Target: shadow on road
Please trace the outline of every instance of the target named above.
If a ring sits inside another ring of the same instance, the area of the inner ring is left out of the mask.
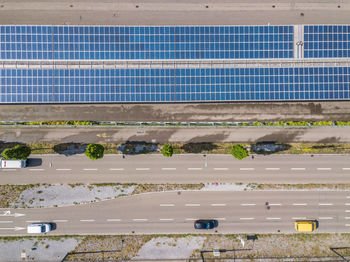
[[[42,164],[42,159],[40,158],[28,158],[27,161],[26,165],[28,166],[26,167],[34,167],[41,166]]]

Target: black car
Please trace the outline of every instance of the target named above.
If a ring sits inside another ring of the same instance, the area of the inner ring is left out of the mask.
[[[197,229],[212,229],[218,226],[218,221],[214,219],[199,219],[194,222],[194,228]]]

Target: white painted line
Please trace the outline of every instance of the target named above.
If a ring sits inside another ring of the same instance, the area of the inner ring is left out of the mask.
[[[344,170],[350,170],[350,168],[341,168]]]
[[[202,168],[188,168],[188,170],[202,170]]]
[[[58,171],[70,171],[72,169],[68,169],[63,168],[59,169],[55,169]]]
[[[2,171],[17,171],[17,169],[2,169]]]
[[[125,169],[123,168],[111,168],[108,170],[115,171],[121,171]]]
[[[13,221],[0,221],[0,223],[13,223]]]
[[[28,169],[31,171],[44,171],[44,169]]]
[[[148,219],[133,219],[133,221],[138,222],[148,221]]]
[[[219,220],[224,221],[227,219],[225,218],[214,218],[215,220]]]
[[[92,219],[86,219],[82,220],[79,221],[83,222],[93,222],[96,220]]]
[[[350,217],[345,217],[345,219],[350,219]]]
[[[145,171],[150,170],[150,168],[136,168],[137,171]]]
[[[346,206],[350,206],[350,203],[345,203]]]
[[[189,221],[193,221],[197,219],[193,218],[186,218],[185,220]]]
[[[291,168],[291,170],[296,171],[301,171],[307,169],[305,168]]]
[[[219,204],[211,204],[211,206],[226,206],[226,204],[221,204],[217,203]]]
[[[320,203],[317,205],[322,206],[331,206],[334,204],[330,203]]]
[[[280,168],[265,168],[265,170],[280,170]]]
[[[160,204],[161,207],[172,207],[175,205],[173,204]]]
[[[122,220],[120,219],[107,219],[108,222],[119,222]]]
[[[240,170],[244,171],[255,170],[255,168],[240,168]]]
[[[345,212],[349,213],[350,211],[350,210],[345,210]]]
[[[282,204],[280,203],[269,203],[269,206],[282,206]]]
[[[319,220],[329,220],[333,219],[333,217],[319,217]]]
[[[257,204],[253,203],[245,203],[241,204],[241,206],[254,206]]]
[[[224,171],[229,169],[227,168],[214,168],[214,170],[220,171]]]
[[[158,220],[162,221],[172,221],[175,219],[169,218],[162,218]]]
[[[276,217],[268,217],[265,219],[270,220],[279,220],[282,218]]]
[[[57,223],[62,222],[68,222],[68,220],[53,220],[53,222],[59,222]]]
[[[321,171],[331,170],[333,168],[317,168],[317,170],[323,170]]]
[[[176,170],[176,168],[172,168],[168,167],[170,168],[160,168],[163,170]]]
[[[196,206],[200,206],[200,204],[185,204],[185,206],[192,207]]]
[[[293,220],[301,220],[306,219],[306,217],[292,217]]]
[[[307,206],[307,203],[293,203],[293,206]]]
[[[39,223],[42,221],[34,220],[30,220],[26,221],[26,223]]]
[[[252,220],[256,219],[252,217],[249,217],[245,218],[240,218],[240,220]]]
[[[96,171],[99,169],[95,168],[85,168],[82,170],[87,171]]]
[[[345,224],[345,226],[350,227],[350,224]]]
[[[350,199],[350,196],[345,197],[348,199]]]

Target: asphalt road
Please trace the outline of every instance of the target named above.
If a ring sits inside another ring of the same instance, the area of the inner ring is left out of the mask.
[[[228,24],[346,24],[350,22],[348,14],[350,7],[348,3],[329,0],[320,1],[314,0],[273,1],[267,0],[252,0],[248,1],[236,0],[212,0],[204,2],[199,0],[155,0],[151,1],[145,0],[140,0],[136,2],[126,0],[106,1],[82,0],[60,1],[38,0],[18,0],[14,1],[3,1],[0,6],[0,24],[119,24],[153,25],[211,24],[219,25]]]
[[[124,158],[120,155],[105,155],[102,160],[91,161],[84,155],[65,156],[59,155],[44,155],[30,160],[28,167],[21,169],[0,169],[0,184],[60,183],[105,183],[109,182],[122,183],[180,183],[229,182],[284,183],[350,183],[350,163],[348,155],[277,155],[249,157],[241,161],[235,159],[229,155],[200,155],[196,154],[176,155],[168,159],[159,154],[148,155],[128,156]]]
[[[53,222],[57,224],[57,229],[49,234],[124,234],[183,233],[214,233],[214,230],[203,231],[193,230],[193,220],[200,218],[216,218],[219,222],[217,233],[295,233],[293,221],[303,219],[317,219],[320,227],[314,232],[319,233],[337,233],[350,232],[350,192],[313,191],[289,192],[277,191],[252,192],[208,192],[156,193],[146,194],[95,203],[76,206],[51,208],[2,210],[0,218],[0,235],[21,235],[26,234],[25,228],[29,223],[38,222]],[[11,212],[5,215],[6,210]]]
[[[272,141],[285,143],[296,142],[335,143],[350,143],[350,127],[266,127],[234,127],[230,128],[212,127],[182,128],[170,127],[115,127],[111,126],[103,127],[47,127],[15,126],[6,127],[2,126],[0,129],[0,141],[7,142],[33,143],[123,143],[126,141],[139,141],[151,143],[165,143],[170,142],[174,143],[225,142],[247,142],[251,143],[267,141]]]

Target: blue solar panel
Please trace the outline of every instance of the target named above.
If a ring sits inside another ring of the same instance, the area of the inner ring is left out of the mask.
[[[114,60],[177,59],[253,59],[276,58],[293,58],[293,26],[0,26],[0,59],[30,59],[38,60],[45,59],[68,60]]]
[[[207,102],[230,101],[270,101],[293,100],[345,100],[350,98],[350,67],[318,67],[306,68],[231,68],[177,69],[57,69],[53,70],[45,69],[0,69],[0,76],[1,81],[0,90],[0,103],[45,103],[114,102],[118,103],[127,102]]]
[[[304,58],[346,58],[350,57],[350,25],[312,25],[308,26],[304,25]]]

